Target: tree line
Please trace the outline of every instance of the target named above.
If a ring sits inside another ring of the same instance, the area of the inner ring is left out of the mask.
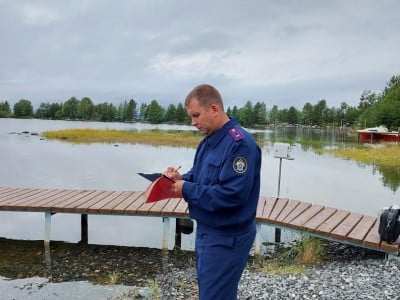
[[[263,102],[253,103],[250,99],[241,107],[234,106],[226,108],[228,115],[237,117],[240,124],[246,127],[250,127],[283,124],[287,124],[324,127],[329,126],[370,127],[384,125],[393,130],[397,130],[400,126],[400,75],[392,77],[386,85],[381,93],[377,94],[370,91],[364,91],[360,97],[358,106],[349,106],[346,102],[342,102],[339,107],[328,107],[326,100],[320,100],[315,104],[305,103],[301,111],[293,106],[287,108],[279,108],[276,104],[269,110]],[[176,105],[172,104],[165,108],[160,105],[157,100],[153,100],[149,103],[143,103],[139,106],[138,102],[133,99],[123,101],[118,105],[106,102],[95,105],[90,98],[86,97],[79,99],[72,97],[63,103],[56,103],[42,102],[35,112],[30,100],[22,99],[15,103],[12,110],[8,101],[0,101],[0,117],[31,118],[62,120],[81,120],[133,122],[138,121],[154,123],[167,123],[190,124],[190,120],[182,103]]]

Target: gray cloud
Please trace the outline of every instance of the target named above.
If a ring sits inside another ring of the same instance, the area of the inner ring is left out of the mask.
[[[300,108],[306,102],[315,103],[324,98],[330,106],[337,106],[343,101],[355,106],[364,90],[381,91],[392,76],[399,74],[400,64],[397,54],[400,38],[397,33],[400,23],[397,13],[400,4],[395,0],[372,1],[319,1],[315,0],[295,1],[201,1],[105,1],[12,1],[0,0],[0,34],[2,42],[0,49],[0,101],[9,100],[12,104],[22,98],[31,100],[37,107],[41,101],[66,101],[70,97],[89,97],[96,103],[107,101],[117,103],[132,98],[140,102],[148,102],[156,98],[163,105],[180,102],[193,85],[208,82],[220,89],[228,105],[242,105],[248,100],[265,102],[269,106],[289,107],[293,105]]]

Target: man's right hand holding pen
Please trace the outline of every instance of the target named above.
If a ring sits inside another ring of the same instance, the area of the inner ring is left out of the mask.
[[[180,166],[178,167],[168,167],[164,173],[164,175],[165,175],[175,180],[181,180],[182,178],[179,172],[179,169],[182,167]]]
[[[175,180],[175,183],[171,186],[171,190],[177,194],[180,194],[178,195],[182,196],[182,190],[184,182],[180,173],[179,172],[179,168],[180,170],[181,166],[177,167],[168,167],[164,173],[164,175],[165,175]]]

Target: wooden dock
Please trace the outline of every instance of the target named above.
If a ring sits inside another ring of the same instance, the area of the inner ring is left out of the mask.
[[[82,214],[82,227],[88,214],[96,214],[163,217],[164,227],[162,249],[168,249],[169,218],[188,218],[188,210],[186,202],[181,199],[170,199],[148,204],[144,203],[143,192],[125,191],[77,190],[53,189],[7,188],[0,188],[0,211],[39,212],[45,212],[45,225],[44,242],[48,244],[50,240],[51,216],[56,213],[67,213]],[[378,233],[378,219],[374,217],[352,212],[296,200],[292,200],[281,198],[261,197],[258,204],[256,220],[258,233],[263,224],[282,229],[293,230],[326,239],[393,254],[399,254],[399,244],[392,244],[381,242]],[[256,238],[255,253],[259,254],[262,241],[259,233]],[[82,236],[86,235],[82,230]]]

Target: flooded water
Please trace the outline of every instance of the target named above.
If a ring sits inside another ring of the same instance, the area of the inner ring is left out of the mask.
[[[191,167],[195,149],[166,147],[158,147],[135,144],[73,144],[65,142],[44,140],[39,136],[43,131],[67,128],[83,128],[136,129],[141,130],[150,128],[192,130],[191,126],[180,126],[113,123],[34,120],[0,119],[0,186],[6,187],[85,189],[120,190],[144,190],[149,182],[136,174],[140,172],[161,172],[168,166],[182,166],[182,173]],[[399,170],[384,170],[327,155],[316,154],[312,149],[297,144],[292,151],[293,160],[282,160],[280,188],[279,192],[280,196],[376,216],[382,207],[392,204],[400,204],[400,194],[398,190]],[[89,215],[89,243],[152,247],[161,248],[163,224],[161,218],[94,215]],[[44,239],[44,213],[37,213],[0,212],[0,237],[19,239]],[[255,134],[264,138],[266,142],[263,149],[261,196],[278,196],[279,170],[280,159],[273,157],[274,142],[279,136],[287,134],[283,131],[258,130]],[[73,242],[80,241],[80,216],[72,214],[57,214],[52,217],[51,239]],[[194,243],[192,235],[183,235],[182,246],[187,249],[193,249]],[[271,233],[270,228],[264,228],[261,239],[268,240]],[[332,136],[319,133],[310,138],[328,139]],[[170,247],[174,240],[174,229],[170,229]]]

